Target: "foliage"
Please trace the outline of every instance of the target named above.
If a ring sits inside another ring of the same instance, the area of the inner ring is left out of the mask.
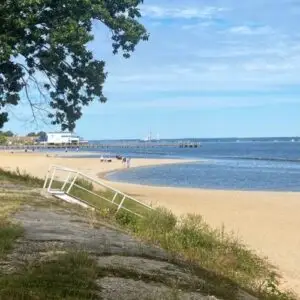
[[[0,145],[3,145],[7,143],[7,137],[1,134],[0,135]]]
[[[31,132],[26,135],[29,137],[34,137],[38,135],[34,132]]]
[[[125,226],[129,226],[134,229],[139,217],[125,210],[120,210],[115,216],[116,220],[120,225]]]
[[[0,135],[2,135],[8,137],[12,137],[14,135],[12,131],[3,131],[5,132],[0,131]]]
[[[24,90],[33,112],[39,107],[40,103],[33,102],[29,94],[30,86],[34,85],[36,89],[49,105],[48,116],[54,124],[60,124],[63,130],[67,129],[73,130],[76,122],[82,115],[82,107],[88,105],[95,100],[103,102],[107,100],[103,93],[103,85],[107,75],[105,71],[105,61],[94,59],[92,52],[87,49],[87,44],[93,40],[93,26],[101,24],[108,28],[111,34],[113,53],[117,54],[121,49],[125,58],[129,57],[140,40],[148,40],[148,35],[144,27],[137,21],[141,16],[138,7],[144,0],[24,0],[2,0],[0,6],[0,129],[8,119],[8,115],[4,108],[8,105],[17,105],[20,101],[20,92]]]
[[[37,133],[37,137],[38,136],[40,141],[47,141],[47,133],[43,131],[41,131]]]
[[[47,133],[43,131],[39,131],[41,132],[31,132],[26,135],[29,137],[38,137],[39,139],[39,140],[43,141],[47,140]]]
[[[116,220],[120,225],[125,226],[136,235],[152,244],[155,244],[163,248],[176,257],[188,262],[191,268],[197,272],[197,267],[202,268],[201,275],[214,282],[211,287],[208,280],[204,292],[219,293],[220,296],[236,291],[237,286],[255,295],[260,299],[271,300],[291,300],[296,299],[293,295],[280,291],[279,284],[278,275],[270,264],[265,259],[261,258],[247,248],[233,236],[225,233],[223,228],[219,230],[214,230],[205,223],[201,216],[197,215],[188,215],[179,219],[171,212],[163,208],[159,208],[151,211],[143,218],[132,218],[125,215],[120,216],[116,215]],[[229,299],[236,299],[233,296]]]

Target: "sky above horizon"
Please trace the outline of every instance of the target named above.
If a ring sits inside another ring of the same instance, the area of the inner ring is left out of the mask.
[[[141,20],[150,33],[150,41],[139,44],[135,52],[129,60],[124,59],[121,55],[113,56],[109,32],[98,24],[94,29],[95,39],[89,46],[96,58],[105,60],[108,76],[104,90],[109,101],[105,104],[95,103],[85,109],[82,119],[77,123],[76,132],[87,139],[145,138],[150,130],[154,135],[158,134],[163,138],[208,137],[300,136],[300,34],[298,30],[300,23],[300,0],[254,0],[248,1],[226,0],[146,0],[140,8],[143,16]],[[21,134],[39,129],[54,131],[55,127],[41,125],[40,128],[23,122],[29,112],[28,108],[19,107],[4,128]]]

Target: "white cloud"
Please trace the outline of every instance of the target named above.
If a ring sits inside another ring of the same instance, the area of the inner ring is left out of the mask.
[[[163,62],[159,65],[144,65],[141,69],[137,64],[134,69],[133,67],[129,75],[125,70],[109,76],[106,87],[108,91],[115,91],[117,86],[124,94],[138,93],[169,92],[199,92],[234,91],[277,90],[279,86],[284,86],[297,85],[300,77],[300,55],[288,55],[288,57],[283,58],[271,56],[267,57],[263,56],[261,59],[243,58],[239,61],[232,59],[231,61],[227,59],[210,59],[194,58],[184,62],[180,61],[176,63],[170,64]]]
[[[206,28],[211,26],[214,25],[214,22],[210,21],[202,21],[204,22],[199,22],[192,24],[186,24],[181,26],[181,28],[182,30],[186,30],[202,28]]]
[[[253,71],[257,72],[257,71],[261,72],[263,71],[268,72],[272,72],[287,71],[299,68],[299,64],[298,66],[287,62],[279,63],[270,63],[262,61],[260,62],[252,62],[244,64],[244,66],[243,66],[246,71]]]
[[[213,65],[209,65],[207,68],[209,72],[223,72],[229,70],[229,66],[225,64],[211,64]]]
[[[267,26],[253,26],[255,27],[247,26],[237,26],[229,29],[229,32],[234,34],[247,35],[262,35],[269,34],[273,33],[273,29],[271,27]]]
[[[145,5],[141,7],[142,15],[146,17],[161,19],[160,18],[184,19],[209,19],[226,9],[220,7],[206,6],[201,8],[195,7],[169,7]]]
[[[285,103],[300,103],[299,98],[290,97],[286,96],[287,97],[276,98],[268,96],[259,96],[254,99],[250,96],[238,96],[201,96],[171,97],[173,98],[165,97],[152,97],[152,99],[148,99],[142,96],[138,99],[132,100],[127,99],[126,101],[118,102],[111,101],[107,103],[103,109],[111,109],[115,111],[150,109],[184,110],[203,109],[237,108],[246,107],[253,107]],[[103,110],[99,113],[93,109],[87,109],[90,114],[102,114]]]
[[[116,56],[106,62],[109,76],[104,89],[114,97],[121,99],[131,99],[131,95],[138,95],[143,99],[144,95],[149,95],[149,101],[157,94],[197,93],[234,92],[276,91],[299,85],[300,71],[300,44],[293,31],[281,27],[281,23],[276,24],[267,19],[264,13],[252,18],[248,8],[244,10],[243,14],[236,8],[224,13],[220,13],[225,9],[208,6],[199,7],[199,0],[191,1],[174,0],[172,7],[164,3],[142,6],[143,14],[151,18],[145,21],[146,25],[154,23],[149,30],[151,34],[150,40],[139,47],[130,60],[116,60]],[[198,27],[199,30],[174,30],[173,25],[186,29]],[[172,26],[164,21],[173,17]],[[223,6],[231,7],[225,0]],[[254,24],[266,24],[264,27]],[[163,25],[158,28],[154,25]],[[239,102],[237,98],[232,101]],[[230,28],[231,24],[237,25]],[[255,6],[247,2],[249,6]]]

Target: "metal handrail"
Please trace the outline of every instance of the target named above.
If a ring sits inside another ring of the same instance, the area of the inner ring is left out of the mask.
[[[75,186],[89,193],[116,206],[117,206],[117,211],[123,209],[136,215],[142,217],[141,215],[123,206],[125,199],[130,200],[138,204],[147,209],[153,210],[152,207],[124,193],[108,185],[101,180],[97,180],[79,171],[70,168],[57,165],[51,165],[48,170],[43,187],[43,188],[48,190],[48,192],[53,193],[58,192],[51,188],[56,175],[57,171],[67,172],[67,177],[63,180],[63,184],[60,191],[72,197],[70,193],[73,186]],[[86,180],[96,184],[109,190],[115,193],[111,200],[85,188],[76,183],[77,178],[81,177]],[[115,203],[116,197],[119,195],[123,196],[122,200],[118,203]],[[70,185],[65,192],[65,189],[69,183]],[[89,203],[84,201],[82,202]]]
[[[49,171],[53,168],[58,169],[56,170],[67,171],[73,173],[75,173],[92,181],[109,189],[130,199],[148,208],[152,209],[152,207],[126,194],[121,191],[110,186],[99,180],[97,180],[79,171],[74,170],[66,167],[64,167],[57,165],[51,165],[48,171]],[[44,188],[45,188],[46,183],[46,179],[45,181]]]

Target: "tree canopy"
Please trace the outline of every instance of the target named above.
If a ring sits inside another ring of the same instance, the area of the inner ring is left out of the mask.
[[[129,58],[139,41],[148,39],[148,35],[143,25],[137,21],[141,16],[138,7],[144,0],[2,0],[0,6],[0,129],[8,119],[7,107],[18,105],[20,101],[20,93],[23,91],[34,114],[39,105],[31,99],[28,90],[33,84],[43,98],[49,109],[48,116],[53,124],[60,124],[63,129],[73,130],[76,122],[82,115],[82,107],[88,105],[95,100],[103,102],[107,100],[103,92],[103,87],[107,74],[105,70],[105,61],[94,59],[92,52],[88,50],[87,45],[93,38],[93,24],[98,21],[105,25],[111,32],[112,50],[116,55],[120,50],[125,58]]]
[[[11,137],[15,134],[13,132],[9,130],[10,131],[3,131],[5,132],[1,131],[0,130],[0,135],[2,135],[7,137]]]
[[[37,137],[38,136],[40,141],[46,141],[47,139],[47,133],[43,131],[41,131],[37,133]]]
[[[33,137],[37,136],[37,133],[33,132],[31,132],[26,135],[29,137]]]
[[[0,134],[0,145],[5,145],[7,142],[7,137],[4,135]]]
[[[43,141],[47,140],[47,133],[43,131],[39,131],[41,132],[31,132],[26,135],[29,137],[38,137],[39,139],[39,140]]]

